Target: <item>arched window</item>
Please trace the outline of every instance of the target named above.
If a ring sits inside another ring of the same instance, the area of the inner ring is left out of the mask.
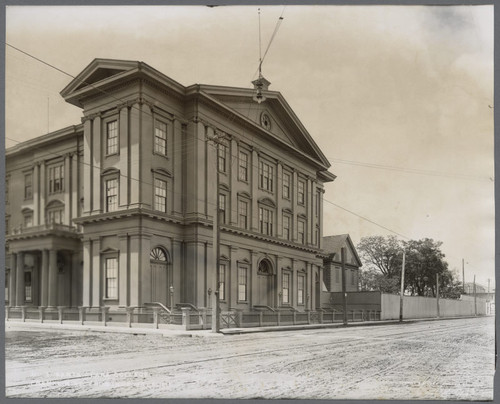
[[[260,274],[267,275],[271,275],[273,274],[272,265],[268,259],[262,259],[259,264],[258,267],[258,273]]]
[[[150,260],[152,261],[167,262],[167,255],[165,251],[160,247],[156,247],[152,249],[150,255]]]

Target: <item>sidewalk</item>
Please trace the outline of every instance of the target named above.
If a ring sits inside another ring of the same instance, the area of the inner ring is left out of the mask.
[[[169,326],[164,326],[157,329],[150,327],[140,327],[133,324],[130,328],[125,325],[109,325],[103,326],[98,323],[82,325],[78,323],[73,324],[67,323],[61,324],[57,322],[46,322],[42,323],[28,320],[24,322],[13,320],[5,321],[5,331],[35,331],[35,330],[55,332],[62,331],[87,332],[120,333],[138,335],[156,335],[166,337],[218,337],[226,335],[234,335],[254,333],[285,331],[293,331],[319,329],[323,329],[344,328],[343,323],[317,324],[292,325],[242,328],[233,328],[221,329],[219,333],[215,333],[210,330],[185,330],[178,328],[166,328]],[[353,322],[348,323],[347,327],[356,327],[398,324],[400,320],[380,320],[376,321]],[[425,321],[452,320],[470,318],[472,317],[450,317],[448,318],[434,318],[414,319],[402,320],[406,324]]]

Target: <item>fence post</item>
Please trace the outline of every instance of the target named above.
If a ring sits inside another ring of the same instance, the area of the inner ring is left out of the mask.
[[[158,329],[159,319],[159,308],[157,307],[153,307],[153,328]]]
[[[323,311],[320,310],[318,313],[318,320],[320,324],[323,324]]]
[[[22,322],[25,322],[26,316],[26,308],[25,306],[21,306],[21,318]]]
[[[261,310],[259,313],[259,326],[262,327],[263,323],[263,313]]]
[[[185,331],[190,330],[190,308],[188,307],[183,307],[181,308],[182,312],[182,326],[183,324]]]
[[[58,318],[59,324],[62,324],[63,322],[63,311],[64,307],[63,306],[59,306],[57,307],[58,313]]]
[[[44,321],[44,315],[45,307],[41,307],[40,305],[39,310],[39,317],[40,323],[43,323]]]
[[[293,311],[292,322],[293,320],[293,325],[297,324],[296,323],[296,311]]]
[[[207,327],[207,310],[204,308],[200,308],[199,310],[201,315],[202,327],[202,329],[207,329],[210,327]]]
[[[308,310],[307,313],[307,324],[311,324],[311,311]]]
[[[85,319],[85,314],[86,308],[83,306],[79,307],[78,306],[79,312],[79,321],[81,325],[84,325]]]
[[[101,309],[101,317],[102,325],[105,326],[106,326],[107,322],[107,316],[109,309],[110,308],[106,306],[102,306]]]
[[[243,310],[239,309],[236,309],[237,326],[238,327],[243,327]]]
[[[127,317],[127,324],[129,328],[131,328],[132,320],[133,310],[134,312],[134,307],[126,307]]]
[[[5,309],[5,316],[7,322],[9,319],[10,309],[11,308],[7,306]]]
[[[277,325],[280,326],[281,324],[281,317],[279,309],[277,312]]]

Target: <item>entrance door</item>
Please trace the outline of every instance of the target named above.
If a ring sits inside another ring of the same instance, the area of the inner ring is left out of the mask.
[[[161,303],[167,306],[168,303],[167,298],[167,291],[168,287],[167,280],[167,264],[163,263],[151,262],[151,266],[152,296],[152,301]]]
[[[258,305],[264,305],[272,307],[273,306],[272,301],[272,276],[268,275],[262,275],[258,274]]]
[[[151,282],[151,302],[158,302],[168,307],[170,306],[168,296],[169,287],[172,285],[172,278],[169,272],[168,260],[166,251],[163,248],[157,247],[151,251],[150,256]]]

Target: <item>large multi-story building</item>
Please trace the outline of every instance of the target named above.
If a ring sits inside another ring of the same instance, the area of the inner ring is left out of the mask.
[[[64,100],[83,109],[82,123],[25,142],[6,150],[6,293],[8,306],[138,307],[152,301],[167,305],[186,303],[207,308],[216,288],[215,205],[220,207],[219,294],[222,309],[250,310],[259,306],[280,307],[289,306],[301,311],[319,307],[323,273],[322,218],[323,185],[336,177],[327,171],[330,164],[280,93],[268,90],[266,80],[259,81],[266,101],[259,104],[253,100],[257,90],[196,84],[185,87],[142,62],[96,59],[60,92]]]

